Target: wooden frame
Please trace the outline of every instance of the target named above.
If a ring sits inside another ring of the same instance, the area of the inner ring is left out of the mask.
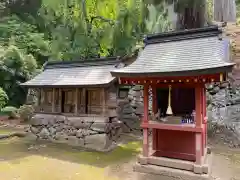
[[[157,152],[156,156],[161,156],[178,159],[195,161],[196,164],[202,164],[202,159],[204,155],[204,151],[206,148],[206,134],[207,128],[204,124],[206,115],[206,106],[205,87],[205,83],[217,81],[223,78],[216,74],[202,77],[186,77],[186,80],[182,77],[177,77],[162,79],[164,78],[152,78],[148,77],[144,78],[120,78],[121,83],[130,85],[133,84],[139,84],[144,86],[144,115],[143,120],[141,126],[143,129],[143,157],[149,157],[149,137],[148,133],[149,129],[152,129],[153,135],[153,140],[152,147],[155,152]],[[154,122],[155,121],[149,121],[148,107],[149,93],[149,86],[151,86],[153,90],[152,92],[154,97],[152,103],[153,108],[153,112],[156,113],[156,108],[157,104],[156,99],[156,88],[163,87],[169,87],[170,84],[172,87],[181,88],[194,88],[195,108],[196,117],[195,120],[195,124],[188,125],[182,124],[177,125]],[[178,139],[175,143],[172,138]],[[165,136],[165,140],[161,138]]]
[[[191,85],[189,86],[195,86],[199,84],[204,84],[214,82],[219,82],[226,81],[227,77],[227,73],[220,73],[218,74],[214,74],[195,76],[191,76],[171,77],[137,77],[139,78],[133,77],[123,77],[119,78],[119,82],[123,85],[142,85],[146,84],[151,85],[159,85],[159,86],[163,85],[163,86],[171,84],[173,86],[178,86],[176,87],[185,86]]]
[[[40,89],[41,94],[40,92],[39,98],[41,98],[41,100],[38,108],[42,109],[41,112],[52,113],[70,113],[76,115],[106,115],[106,103],[108,95],[108,93],[107,89],[102,87],[103,88],[56,88],[50,89],[48,88],[44,89],[44,88]],[[63,97],[64,95],[64,99],[62,99]]]
[[[52,99],[52,95],[53,97],[52,92],[53,94],[52,89],[46,89],[48,90],[44,91],[44,100],[46,104],[52,104],[52,100],[53,98]]]

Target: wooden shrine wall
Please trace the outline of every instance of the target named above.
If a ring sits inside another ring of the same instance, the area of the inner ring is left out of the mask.
[[[43,89],[39,89],[39,101],[40,99],[38,106],[35,107],[35,110],[39,112],[52,113],[75,113],[76,109],[76,100],[77,102],[77,110],[78,114],[100,114],[102,111],[103,98],[102,93],[102,88],[55,88],[53,91],[53,88],[41,88]],[[53,94],[55,94],[55,98],[53,98]],[[54,106],[53,108],[53,104],[54,102]]]

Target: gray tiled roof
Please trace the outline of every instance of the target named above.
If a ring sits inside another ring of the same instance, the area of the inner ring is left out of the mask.
[[[163,75],[165,74],[172,75],[177,73],[186,72],[205,71],[209,69],[216,69],[231,66],[234,64],[228,62],[226,57],[224,54],[224,41],[219,40],[218,36],[212,36],[214,37],[209,37],[190,39],[160,43],[148,44],[141,53],[135,62],[128,66],[120,69],[113,70],[112,73],[115,76],[132,76],[141,74],[150,75],[150,76],[159,73]]]
[[[110,71],[114,69],[114,65],[101,65],[97,66],[91,66],[73,67],[61,68],[46,68],[42,73],[38,75],[34,78],[33,79],[22,84],[24,86],[33,86],[31,87],[38,86],[85,86],[98,85],[102,85],[107,84],[114,80],[114,78],[110,73]]]

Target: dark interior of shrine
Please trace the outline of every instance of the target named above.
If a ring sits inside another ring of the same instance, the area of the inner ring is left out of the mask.
[[[181,120],[185,118],[191,118],[191,116],[195,109],[195,89],[193,88],[172,88],[171,91],[171,104],[172,112],[173,112],[172,116],[176,116],[181,117]],[[167,113],[169,95],[169,91],[168,87],[164,88],[158,88],[156,92],[157,92],[157,106],[158,110],[160,113],[160,117],[163,118],[168,116]]]

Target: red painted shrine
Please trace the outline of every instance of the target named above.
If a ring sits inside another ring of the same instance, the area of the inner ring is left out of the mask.
[[[156,167],[160,167],[159,171],[163,171],[162,167],[170,171],[174,169],[179,169],[183,171],[191,172],[200,176],[209,173],[207,146],[207,126],[206,103],[206,93],[205,84],[213,82],[221,82],[227,80],[227,74],[231,71],[234,64],[229,61],[226,45],[225,41],[220,38],[221,32],[217,26],[210,27],[152,35],[146,37],[144,50],[140,54],[136,61],[126,67],[112,71],[112,75],[119,78],[120,84],[133,85],[142,85],[144,88],[144,116],[141,126],[143,129],[143,154],[139,157],[136,169],[143,172],[149,172],[156,173]],[[149,88],[152,92],[152,114],[149,113]],[[150,130],[152,133],[152,140],[149,139]]]

